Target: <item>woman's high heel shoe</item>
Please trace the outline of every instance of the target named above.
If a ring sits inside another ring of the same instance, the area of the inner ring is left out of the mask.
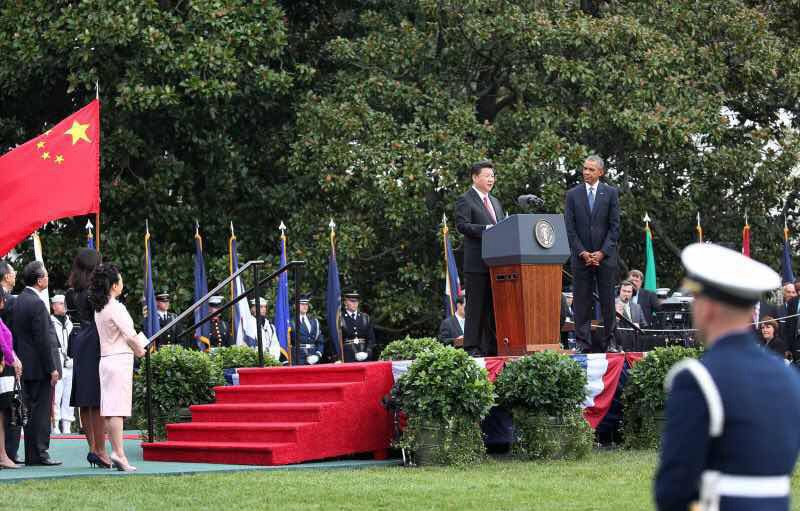
[[[101,459],[97,454],[91,452],[87,454],[87,460],[92,467],[98,467],[107,469],[111,468],[111,464]]]
[[[119,471],[129,472],[133,472],[137,470],[136,467],[130,465],[122,462],[121,460],[117,458],[112,454],[110,454],[109,457],[114,467]]]

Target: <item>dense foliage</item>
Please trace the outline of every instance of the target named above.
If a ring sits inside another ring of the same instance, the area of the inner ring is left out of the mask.
[[[152,387],[152,404],[156,439],[164,439],[166,435],[166,424],[188,420],[185,411],[190,405],[208,403],[214,400],[213,386],[223,385],[224,381],[221,367],[213,362],[206,353],[185,349],[178,346],[164,346],[150,356]],[[145,359],[136,373],[133,380],[133,425],[145,434],[147,433]]]
[[[622,217],[621,256],[623,266],[643,267],[641,218],[650,213],[661,285],[675,287],[680,272],[677,251],[692,240],[695,214],[702,213],[706,238],[738,244],[745,211],[750,217],[753,256],[777,267],[783,212],[795,232],[800,222],[797,179],[800,54],[797,0],[651,0],[519,0],[298,0],[242,2],[238,0],[10,0],[0,5],[0,151],[29,139],[94,98],[98,81],[102,103],[102,249],[106,259],[120,262],[133,296],[140,296],[144,218],[151,220],[157,287],[172,290],[179,308],[191,300],[194,219],[200,220],[212,284],[226,276],[229,224],[236,225],[241,261],[263,258],[276,267],[280,221],[287,223],[289,258],[309,261],[305,290],[324,297],[329,219],[337,223],[338,262],[344,288],[358,288],[384,339],[432,334],[438,324],[443,287],[439,224],[467,185],[466,169],[473,160],[489,156],[498,162],[497,195],[510,211],[514,196],[530,191],[544,196],[547,210],[561,211],[565,189],[578,181],[577,167],[590,151],[607,158],[610,182],[621,188]],[[63,288],[74,248],[83,242],[85,217],[47,225],[42,238],[54,288]],[[23,262],[33,257],[30,243],[18,247]],[[458,258],[460,240],[453,234]]]
[[[442,349],[444,345],[436,339],[431,337],[421,338],[413,338],[407,337],[403,339],[390,342],[382,351],[380,357],[381,360],[391,360],[395,361],[414,360],[418,358],[421,354]]]
[[[560,417],[577,410],[586,397],[587,376],[582,367],[570,357],[551,351],[543,351],[508,362],[495,382],[498,403],[508,409],[521,408],[548,416]]]
[[[623,426],[625,446],[632,448],[649,448],[658,447],[667,395],[664,386],[665,377],[673,365],[686,358],[698,358],[702,351],[698,349],[674,346],[666,348],[658,348],[650,352],[630,370],[623,392]]]
[[[211,352],[211,361],[222,369],[246,368],[258,366],[258,355],[257,351],[250,347],[244,346],[233,346],[229,347],[223,347],[215,349]],[[264,367],[279,366],[282,365],[267,353],[264,353]]]

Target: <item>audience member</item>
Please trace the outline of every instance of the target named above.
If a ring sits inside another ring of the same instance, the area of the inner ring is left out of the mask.
[[[20,378],[22,370],[22,365],[13,350],[13,341],[11,332],[0,317],[0,355],[2,355],[2,372],[0,372],[0,468],[16,469],[21,467],[7,454],[5,442],[5,434],[6,420],[12,411],[12,403],[16,385]],[[0,312],[4,311],[6,304],[7,294],[4,288],[0,285]]]
[[[760,325],[760,339],[764,346],[784,358],[791,360],[793,357],[787,345],[780,335],[780,330],[778,322],[770,316],[765,316]]]
[[[23,399],[29,414],[27,422],[24,426],[25,442],[25,465],[60,465],[61,463],[50,458],[48,451],[50,443],[50,415],[52,408],[53,390],[59,379],[59,369],[52,355],[52,348],[57,341],[47,308],[41,298],[39,293],[48,288],[49,279],[47,271],[42,262],[34,261],[25,266],[22,275],[25,288],[18,297],[15,305],[13,326],[14,350],[19,357],[23,365],[21,390]]]
[[[70,288],[65,295],[65,303],[74,329],[68,341],[68,356],[73,360],[70,406],[78,408],[82,428],[85,434],[89,449],[87,460],[91,466],[111,468],[111,461],[105,448],[105,422],[100,413],[100,384],[99,375],[100,347],[98,334],[94,321],[94,315],[89,299],[89,288],[92,274],[100,262],[100,256],[95,250],[88,248],[80,248],[76,254],[68,281]]]
[[[658,298],[655,292],[642,288],[643,284],[644,276],[642,272],[636,269],[628,271],[627,280],[633,284],[634,288],[634,292],[631,303],[638,304],[648,325],[653,323],[653,317],[655,313],[659,311],[660,306]]]
[[[100,264],[92,274],[90,299],[94,312],[97,329],[100,341],[101,356],[99,370],[101,389],[100,413],[105,419],[112,446],[112,453],[109,457],[115,468],[120,471],[131,472],[137,469],[130,465],[124,451],[123,438],[123,419],[131,415],[132,403],[133,356],[140,358],[145,355],[144,346],[147,340],[141,333],[137,336],[132,318],[125,307],[117,300],[123,290],[123,279],[116,266],[109,264]]]
[[[456,300],[456,311],[449,318],[445,318],[440,324],[438,337],[439,341],[446,345],[457,347],[462,347],[464,339],[465,311],[465,305],[466,301],[464,296],[458,296]]]

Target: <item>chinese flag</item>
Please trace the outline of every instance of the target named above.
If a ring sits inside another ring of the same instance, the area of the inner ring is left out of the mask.
[[[98,100],[94,100],[82,109],[63,120],[47,131],[0,157],[0,210],[3,216],[3,227],[0,231],[0,254],[4,255],[45,223],[62,218],[99,212],[99,160],[100,132],[99,117],[100,105]]]

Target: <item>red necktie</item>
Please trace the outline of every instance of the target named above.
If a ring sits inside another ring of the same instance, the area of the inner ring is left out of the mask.
[[[492,223],[494,224],[498,223],[493,209],[489,202],[488,197],[489,196],[485,196],[483,199],[483,204],[492,220]]]

